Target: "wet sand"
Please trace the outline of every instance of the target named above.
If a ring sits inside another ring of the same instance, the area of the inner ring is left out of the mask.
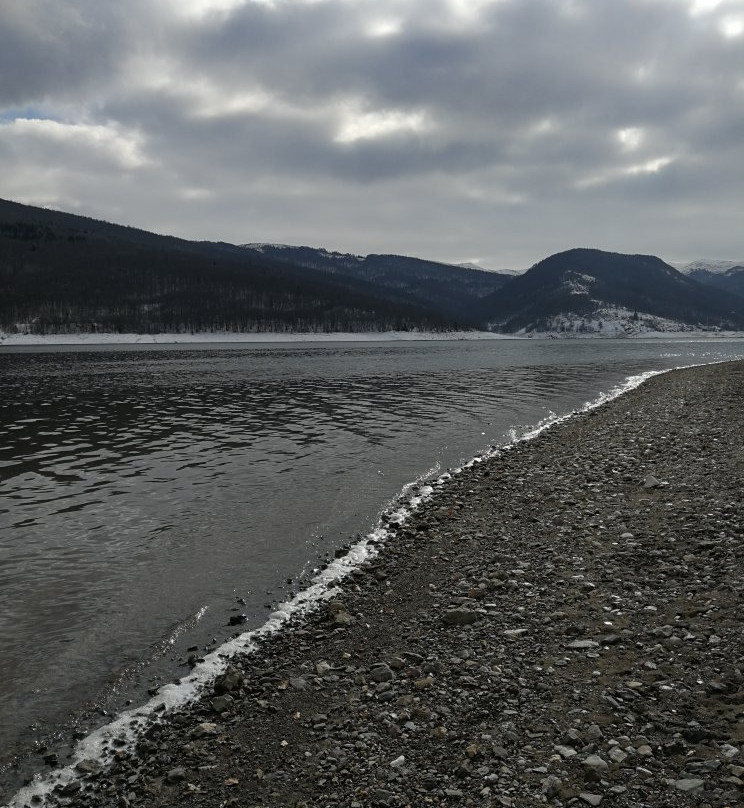
[[[50,796],[49,803],[76,806],[530,806],[735,806],[744,804],[744,415],[744,362],[734,362],[666,373],[604,406],[570,420],[456,475],[389,540],[379,556],[347,578],[334,598],[247,657],[237,660],[200,701],[151,727],[134,753],[122,752],[103,770],[93,761],[81,764],[81,778]]]

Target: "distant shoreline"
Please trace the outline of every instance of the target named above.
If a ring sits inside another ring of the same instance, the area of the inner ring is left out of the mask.
[[[162,333],[158,334],[126,334],[104,333],[76,334],[8,334],[0,331],[0,348],[33,346],[37,347],[123,345],[180,345],[294,343],[383,342],[406,341],[454,341],[552,339],[669,339],[677,340],[722,339],[744,338],[744,332],[682,331],[678,332],[648,331],[619,336],[608,336],[599,334],[571,335],[559,335],[550,333],[508,334],[480,331],[427,332],[422,331],[388,331],[384,332],[324,333],[305,333],[269,332],[251,333],[209,332],[189,334]]]

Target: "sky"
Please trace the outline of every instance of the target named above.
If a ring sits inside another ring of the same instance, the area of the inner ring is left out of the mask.
[[[523,269],[556,252],[578,246],[657,255],[670,262],[701,258],[744,259],[744,0],[125,0],[2,0],[0,7],[0,197],[193,239],[300,244],[353,253],[396,253],[455,263],[472,262],[493,269]]]

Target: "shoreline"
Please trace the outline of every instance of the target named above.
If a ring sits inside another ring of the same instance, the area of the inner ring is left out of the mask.
[[[640,754],[641,744],[617,742],[624,759],[618,762],[599,741],[606,737],[599,717],[591,726],[594,739],[568,727],[553,746],[537,749],[548,728],[536,724],[526,739],[515,717],[524,711],[534,722],[542,689],[580,661],[590,666],[626,647],[623,634],[605,645],[587,637],[602,636],[582,625],[582,606],[597,605],[600,583],[582,571],[570,576],[574,622],[552,653],[546,650],[568,616],[532,613],[555,595],[543,591],[532,567],[541,568],[545,581],[557,575],[556,560],[582,495],[591,494],[594,511],[600,510],[592,467],[629,463],[605,456],[617,439],[617,426],[672,429],[652,406],[641,425],[626,408],[683,384],[684,378],[738,379],[737,396],[744,388],[742,362],[675,371],[594,410],[575,416],[527,441],[463,469],[407,520],[374,560],[347,576],[335,600],[303,621],[295,620],[251,655],[237,660],[226,678],[217,679],[217,690],[147,731],[134,756],[123,754],[108,772],[88,762],[90,793],[72,788],[62,796],[72,805],[115,804],[121,798],[140,805],[198,804],[216,806],[233,797],[259,805],[399,805],[412,804],[531,805],[543,793],[558,806],[587,794],[621,805],[638,805],[636,792],[612,782],[627,770],[626,759],[652,767],[649,776],[636,774],[644,785],[653,779],[655,755]],[[587,757],[592,746],[609,768],[587,783],[603,794],[576,791],[569,776],[553,774]],[[610,497],[616,509],[632,493],[656,502],[676,485],[659,471],[662,485],[643,488],[646,477],[623,481],[624,498]],[[614,554],[600,539],[616,525],[602,524],[581,543],[581,563],[563,562],[585,570],[595,555]],[[564,465],[582,451],[566,437],[572,435],[593,443],[590,465],[578,471],[579,485]],[[687,385],[700,406],[684,418],[709,431],[716,426],[704,409],[705,390]],[[645,559],[630,525],[613,537],[620,553]],[[533,754],[537,767],[515,766],[508,789],[500,787],[516,746],[520,755]],[[664,785],[668,805],[692,804],[681,787]],[[540,503],[560,510],[561,518],[531,547],[532,534],[550,522],[550,507],[540,510]],[[680,417],[687,412],[668,392],[655,402]],[[555,477],[574,483],[574,496],[558,497]],[[553,665],[535,664],[535,652],[560,654]],[[708,781],[688,786],[697,800]],[[115,785],[123,776],[135,802]],[[692,456],[705,461],[705,446],[696,446]],[[641,670],[635,700],[645,694]],[[228,749],[244,761],[240,765],[222,753]],[[650,622],[657,614],[643,606],[642,616]],[[504,706],[489,693],[492,687],[503,694]],[[653,443],[670,436],[648,434]],[[625,453],[639,448],[635,436]],[[734,514],[741,532],[741,510]],[[574,750],[565,757],[556,747]],[[659,636],[659,644],[678,635]]]
[[[79,347],[169,346],[221,346],[311,343],[342,343],[441,341],[560,340],[583,340],[590,339],[609,340],[624,339],[635,340],[712,341],[744,338],[744,332],[672,331],[641,331],[626,335],[580,334],[562,335],[545,332],[522,334],[505,334],[483,331],[428,332],[406,331],[335,333],[283,333],[266,332],[256,333],[134,334],[99,333],[95,334],[10,334],[0,331],[0,348]]]

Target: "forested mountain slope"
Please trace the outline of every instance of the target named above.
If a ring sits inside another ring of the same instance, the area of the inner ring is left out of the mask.
[[[29,330],[38,333],[65,333],[99,331],[146,333],[204,331],[368,331],[418,328],[435,330],[454,327],[454,323],[434,306],[422,303],[404,290],[382,289],[361,279],[341,277],[269,258],[230,244],[187,241],[73,215],[0,200],[0,327],[6,331]]]

